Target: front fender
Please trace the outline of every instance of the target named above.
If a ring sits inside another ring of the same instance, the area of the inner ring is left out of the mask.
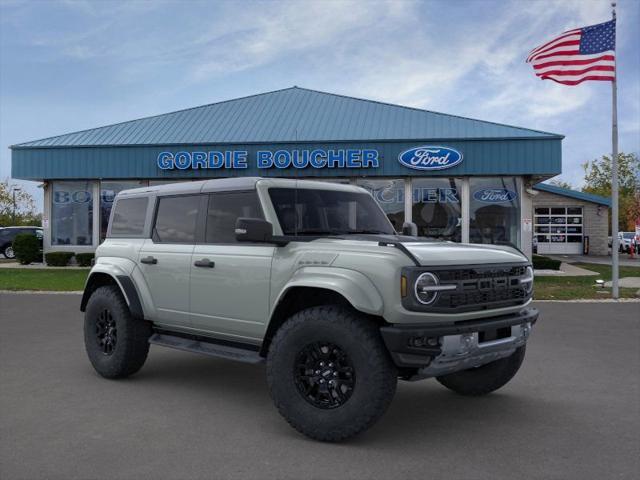
[[[357,271],[343,268],[329,267],[305,267],[298,269],[282,289],[273,305],[277,305],[291,288],[300,287],[322,288],[331,290],[345,297],[354,308],[365,313],[375,315],[382,315],[384,306],[382,297],[375,286],[368,277]]]
[[[133,316],[135,317],[144,318],[144,316],[138,293],[134,284],[131,278],[131,273],[135,267],[135,263],[127,259],[116,258],[113,262],[102,258],[94,266],[91,270],[85,284],[83,296],[81,302],[81,311],[84,311],[89,298],[95,289],[97,283],[103,283],[96,280],[103,275],[107,275],[117,284],[125,299]]]

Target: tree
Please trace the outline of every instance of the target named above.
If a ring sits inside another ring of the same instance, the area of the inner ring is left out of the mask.
[[[635,220],[640,217],[640,161],[635,153],[628,154],[619,153],[618,157],[619,201],[619,214],[618,223],[620,231],[632,231],[635,227]],[[611,179],[612,175],[611,160],[609,156],[605,155],[598,159],[582,164],[585,171],[585,185],[582,191],[607,197],[611,197]]]
[[[21,225],[33,225],[37,226],[41,225],[41,214],[37,213],[35,202],[32,196],[24,190],[17,191],[15,195],[15,221],[14,218],[14,197],[8,180],[0,182],[0,226]]]

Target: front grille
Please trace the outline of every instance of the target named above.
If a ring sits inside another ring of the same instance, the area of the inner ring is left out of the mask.
[[[520,265],[522,266],[483,268],[463,268],[451,270],[442,270],[437,272],[439,278],[441,283],[445,283],[464,280],[470,280],[492,278],[508,276],[511,277],[519,277],[525,275],[526,265]]]
[[[493,290],[485,292],[477,292],[462,294],[455,294],[440,298],[436,305],[447,306],[453,308],[470,305],[476,305],[491,304],[495,302],[517,300],[515,301],[525,300],[528,296],[522,288],[513,289]]]
[[[483,310],[524,304],[530,298],[530,294],[520,280],[526,276],[527,264],[500,264],[475,267],[464,266],[456,267],[409,267],[405,273],[413,283],[419,274],[428,271],[434,273],[439,279],[441,285],[456,285],[456,290],[440,292],[435,302],[430,305],[422,305],[412,296],[408,296],[403,299],[403,303],[407,309],[433,312],[452,313],[477,310]]]

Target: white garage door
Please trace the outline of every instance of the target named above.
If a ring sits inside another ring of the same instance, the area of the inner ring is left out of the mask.
[[[536,207],[534,218],[534,232],[538,247],[538,254],[581,254],[583,250],[583,214],[582,207]]]

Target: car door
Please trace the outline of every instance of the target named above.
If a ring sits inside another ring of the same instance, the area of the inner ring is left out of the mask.
[[[235,224],[238,217],[264,218],[256,191],[229,191],[209,194],[207,210],[204,243],[195,245],[191,265],[191,315],[193,327],[207,333],[239,340],[260,340],[265,332],[269,311],[271,264],[275,247],[267,244],[238,243],[235,238]]]
[[[158,196],[154,223],[152,229],[152,238],[146,239],[138,255],[138,264],[147,284],[156,311],[154,321],[159,323],[186,327],[190,327],[189,298],[191,260],[196,239],[197,221],[202,195],[190,195]]]

